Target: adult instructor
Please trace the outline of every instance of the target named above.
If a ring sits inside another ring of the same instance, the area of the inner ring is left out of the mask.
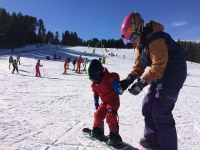
[[[179,93],[181,89],[186,78],[187,73],[186,58],[184,50],[180,46],[180,45],[173,40],[170,35],[164,32],[164,26],[157,22],[151,20],[144,27],[144,21],[139,13],[134,12],[127,15],[123,21],[121,28],[121,32],[122,38],[129,42],[132,42],[136,44],[136,56],[135,63],[131,71],[128,75],[126,79],[120,81],[120,85],[124,91],[132,84],[134,80],[139,79],[127,90],[134,95],[138,94],[142,91],[144,87],[150,84],[148,91],[143,100],[142,111],[144,118],[144,138],[140,138],[140,145],[146,148],[149,148],[165,150],[178,150],[177,141],[177,136],[174,117],[173,119],[172,111],[178,98]],[[145,72],[145,68],[148,66],[151,68]]]

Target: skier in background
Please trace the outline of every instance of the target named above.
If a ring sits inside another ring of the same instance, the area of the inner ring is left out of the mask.
[[[138,81],[133,84],[129,90],[130,94],[137,95],[149,84],[151,84],[146,95],[143,100],[142,113],[144,117],[144,138],[140,138],[140,145],[146,148],[151,148],[159,150],[178,150],[177,141],[177,134],[175,125],[175,121],[173,117],[172,111],[174,107],[178,97],[180,91],[186,78],[187,72],[186,59],[184,50],[173,40],[169,34],[163,32],[164,28],[161,24],[151,20],[151,21],[144,26],[144,21],[139,13],[129,13],[125,18],[122,24],[121,29],[121,34],[124,39],[130,41],[136,43],[136,56],[135,63],[131,71],[128,75],[126,79],[119,82],[123,90],[125,90],[132,84],[134,80],[138,79]],[[152,67],[147,71],[145,71],[146,67]],[[139,78],[142,76],[144,76],[140,79]]]
[[[86,67],[87,61],[89,59],[86,58],[84,59],[83,68],[84,66],[83,71],[87,70],[86,69]]]
[[[15,59],[13,63],[13,69],[12,73],[14,74],[15,69],[17,72],[17,74],[19,74],[18,71],[18,65],[16,59]]]
[[[66,73],[68,64],[68,59],[66,59],[64,63],[64,70],[63,74],[68,74]]]
[[[10,70],[10,65],[14,64],[13,63],[13,59],[12,54],[9,58],[9,68]]]
[[[73,63],[73,67],[74,65],[73,71],[75,71],[75,67],[77,58],[74,58]]]
[[[18,53],[17,58],[17,64],[18,62],[20,66],[20,55]]]
[[[39,68],[43,66],[43,65],[40,64],[40,59],[38,59],[38,60],[35,67],[36,71],[36,75],[34,76],[39,77],[41,77],[40,70]]]
[[[67,58],[68,62],[67,69],[69,69],[69,64],[71,60],[71,57],[69,57]],[[75,70],[75,69],[74,68],[74,70]]]
[[[69,57],[67,58],[68,62],[69,64],[71,60],[71,57]]]
[[[88,63],[86,67],[86,71],[87,75],[92,82],[91,87],[93,92],[96,111],[94,114],[94,121],[93,128],[91,132],[91,136],[94,138],[98,138],[101,139],[104,135],[104,128],[103,122],[105,118],[110,130],[108,145],[116,146],[116,145],[122,141],[121,137],[119,134],[118,114],[117,112],[120,106],[120,102],[119,95],[123,94],[122,93],[122,89],[119,85],[119,81],[120,79],[118,74],[116,73],[109,73],[107,69],[108,68],[103,67],[100,61],[96,59],[93,59]],[[100,96],[102,102],[99,106],[98,102]]]
[[[77,59],[76,61],[77,65],[77,67],[75,73],[80,73],[80,70],[82,61],[81,54]]]
[[[46,56],[47,61],[48,60],[51,60],[49,56]]]
[[[57,56],[55,52],[54,55],[53,59],[56,60],[57,58]]]

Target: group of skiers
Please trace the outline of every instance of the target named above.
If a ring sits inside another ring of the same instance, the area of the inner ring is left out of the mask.
[[[85,70],[87,62],[87,60],[89,59],[85,58],[84,62],[82,62],[82,59],[81,54],[78,58],[74,58],[73,62],[72,62],[74,67],[73,70],[74,71],[76,72],[74,73],[80,73],[81,63],[84,63],[83,64],[84,69],[82,70]],[[38,69],[44,65],[42,65],[40,63],[40,59],[38,59],[38,60],[35,67],[36,73],[35,77],[36,76],[39,77],[41,76],[40,69]],[[71,60],[71,57],[68,57],[64,62],[64,70],[63,74],[67,74],[67,69],[69,68],[69,64]],[[77,66],[76,70],[75,71],[75,66]]]
[[[85,57],[84,62],[82,60],[81,54],[78,58],[74,58],[73,62],[72,62],[74,67],[73,68],[73,72],[74,70],[76,74],[77,73],[80,73],[81,64],[83,63],[83,68],[84,66],[83,71],[84,71],[86,67],[86,65],[88,61],[87,57],[86,59]],[[18,74],[18,62],[20,66],[20,58],[19,54],[18,54],[16,59],[14,60],[12,56],[12,54],[9,58],[9,70],[11,65],[13,66],[13,70],[12,72],[13,74],[15,70],[16,70]],[[36,75],[34,76],[39,77],[41,77],[40,68],[40,67],[44,66],[40,64],[40,59],[38,59],[35,66]],[[69,68],[69,64],[71,60],[71,57],[68,57],[64,62],[64,70],[63,74],[67,74],[67,69]],[[75,69],[76,65],[77,66],[76,71]]]
[[[88,61],[88,60],[86,57],[83,62],[82,59],[81,54],[79,57],[75,58],[74,59],[72,63],[74,67],[73,66],[73,71],[75,71],[75,73],[80,73],[81,64],[83,63],[83,71],[85,71],[86,65]],[[19,72],[18,71],[18,63],[20,66],[20,58],[19,54],[18,54],[16,59],[13,59],[12,54],[9,58],[9,70],[11,65],[13,66],[13,70],[12,72],[13,74],[16,69],[18,75]],[[44,66],[40,64],[40,59],[38,59],[35,66],[36,75],[34,76],[39,77],[41,77],[40,68],[40,67]],[[67,69],[69,68],[69,64],[71,60],[71,57],[68,57],[64,62],[64,70],[63,74],[67,74]],[[56,56],[56,53],[54,53],[54,58],[58,58]],[[76,71],[75,69],[76,66]]]
[[[16,69],[18,75],[18,62],[20,66],[20,55],[18,54],[16,58],[17,59],[13,59],[12,54],[9,58],[9,70],[11,65],[13,66],[13,71],[12,72],[13,74]]]
[[[80,73],[81,65],[83,63],[83,68],[84,66],[83,71],[85,71],[86,65],[88,61],[87,57],[86,59],[85,57],[84,62],[82,60],[81,54],[79,57],[75,58],[74,59],[72,63],[73,65],[73,71],[75,71],[75,73]],[[70,57],[66,59],[64,63],[64,70],[63,74],[67,74],[66,71],[67,73],[67,69],[69,66],[69,62],[71,61],[71,57]],[[76,70],[75,68],[76,66]]]

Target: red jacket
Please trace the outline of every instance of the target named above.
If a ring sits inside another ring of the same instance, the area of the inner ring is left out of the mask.
[[[57,58],[56,53],[54,53],[54,58]]]
[[[40,69],[38,68],[44,66],[39,64],[41,63],[39,62],[37,62],[35,68]]]
[[[64,63],[64,64],[65,69],[68,64],[68,61],[67,59]]]
[[[92,83],[91,85],[94,96],[99,96],[101,98],[102,102],[105,102],[109,104],[114,98],[118,98],[119,100],[119,97],[114,90],[112,86],[112,81],[115,80],[119,81],[120,79],[120,78],[118,74],[113,72],[111,73],[110,74],[105,66],[104,68],[101,82],[99,83]]]
[[[81,65],[82,61],[82,59],[83,58],[79,57],[78,58],[76,61],[78,65]]]

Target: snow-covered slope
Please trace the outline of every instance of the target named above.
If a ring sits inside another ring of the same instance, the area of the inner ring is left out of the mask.
[[[90,86],[90,83],[84,71],[82,74],[76,74],[71,70],[73,67],[71,63],[67,71],[68,75],[62,75],[64,60],[55,61],[44,59],[48,55],[52,58],[54,51],[64,59],[70,56],[73,58],[82,55],[83,58],[91,59],[106,56],[106,66],[109,71],[119,73],[121,79],[124,79],[131,70],[134,63],[135,53],[134,49],[108,49],[108,52],[101,48],[96,48],[96,52],[94,55],[92,52],[94,48],[80,47],[64,47],[64,48],[46,45],[38,49],[25,47],[26,51],[35,50],[27,53],[20,53],[21,59],[21,65],[19,65],[19,75],[11,74],[11,70],[8,69],[8,59],[10,54],[7,54],[7,51],[1,51],[0,62],[0,127],[0,150],[24,150],[22,149],[38,150],[105,150],[106,148],[91,141],[85,138],[81,132],[82,127],[92,127],[93,121],[94,106],[93,101],[93,97]],[[188,63],[188,77],[181,91],[177,102],[173,112],[176,123],[178,138],[178,144],[179,150],[198,150],[200,145],[200,90],[200,65],[195,63]],[[119,117],[120,133],[124,141],[131,145],[130,150],[134,150],[141,149],[138,143],[139,139],[143,136],[143,128],[144,124],[141,110],[142,104],[142,100],[148,88],[146,87],[138,96],[134,96],[126,91],[120,97],[121,105],[119,111]],[[41,78],[35,77],[35,65],[38,58],[44,66],[40,68],[42,76]],[[15,49],[14,58],[23,49]],[[108,128],[105,123],[105,133],[108,134]],[[111,56],[107,54],[112,52],[117,56]],[[125,59],[122,58],[125,54]]]

